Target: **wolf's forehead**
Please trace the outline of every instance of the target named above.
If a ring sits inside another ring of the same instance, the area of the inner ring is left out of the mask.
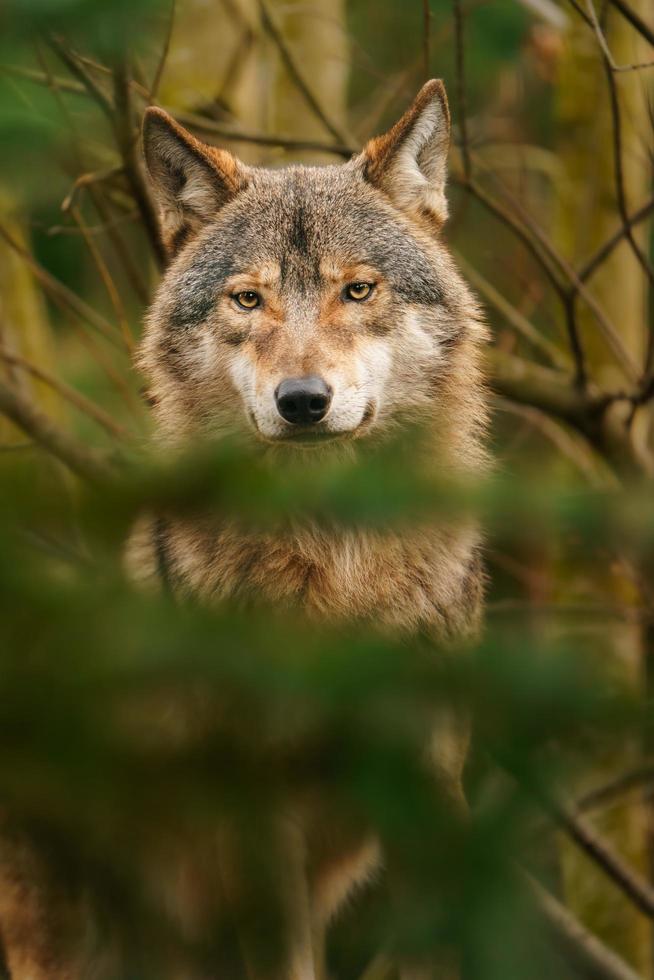
[[[187,327],[200,323],[208,316],[230,277],[257,273],[264,268],[279,268],[279,287],[286,292],[316,290],[324,279],[324,268],[362,264],[377,270],[406,302],[434,305],[443,299],[436,262],[391,210],[378,201],[361,180],[348,179],[334,168],[266,173],[228,206],[190,249],[184,270],[176,275],[172,287],[174,298],[171,325]]]

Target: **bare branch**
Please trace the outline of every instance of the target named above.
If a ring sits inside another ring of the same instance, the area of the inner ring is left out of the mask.
[[[86,91],[91,95],[107,118],[113,126],[114,109],[109,95],[96,81],[80,61],[60,37],[54,35],[47,38],[52,48],[74,77],[78,79]]]
[[[619,797],[638,787],[654,782],[654,762],[648,762],[620,774],[610,781],[591,790],[584,794],[576,803],[577,811],[584,812],[596,809],[612,802]]]
[[[622,128],[622,121],[616,81],[606,56],[604,61],[609,92],[613,125],[613,147],[616,194],[619,212],[622,220],[626,238],[634,255],[650,283],[650,287],[654,287],[654,269],[636,240],[632,228],[629,223],[629,216],[627,203],[623,163]],[[649,335],[644,370],[646,375],[650,372],[654,358],[654,331],[650,330]]]
[[[31,401],[13,388],[0,381],[0,412],[8,418],[35,442],[79,476],[94,483],[107,481],[112,472],[107,456],[91,450],[62,430],[52,420],[33,405]]]
[[[75,181],[70,191],[62,202],[61,207],[62,211],[66,212],[74,205],[78,194],[84,188],[96,183],[102,183],[115,177],[121,175],[124,171],[122,166],[117,166],[105,170],[86,173],[80,175]]]
[[[36,70],[17,66],[2,64],[0,67],[0,73],[2,73],[41,85],[49,85],[49,82],[45,74]],[[84,96],[88,94],[87,90],[84,85],[63,77],[53,76],[53,81],[57,88],[64,93]]]
[[[590,23],[593,28],[607,65],[609,71],[614,73],[631,72],[654,67],[654,60],[642,63],[623,65],[617,65],[614,60],[598,19],[596,11],[592,0],[586,0],[586,6]]]
[[[281,31],[277,25],[267,4],[266,0],[258,0],[258,5],[263,25],[278,49],[281,58],[291,78],[307,104],[328,131],[339,144],[346,145],[349,141],[347,135],[334,121],[330,119],[311,89],[299,68],[295,59],[289,48]]]
[[[423,26],[423,35],[422,39],[423,45],[423,75],[426,80],[430,77],[430,47],[431,25],[431,13],[429,0],[422,0]]]
[[[168,257],[162,240],[157,212],[144,175],[138,140],[139,131],[133,109],[128,62],[122,62],[114,73],[114,96],[116,108],[113,122],[117,141],[120,151],[127,180],[141,215],[146,233],[158,265],[161,269],[167,265]]]
[[[299,138],[281,135],[248,132],[239,130],[216,122],[201,115],[164,106],[174,117],[190,129],[197,132],[215,136],[221,139],[237,142],[251,143],[260,145],[285,147],[291,149],[304,149],[330,153],[347,159],[359,150],[353,143],[346,141],[342,143],[331,143],[324,141]]]
[[[467,91],[465,71],[464,22],[464,16],[460,0],[453,0],[455,40],[456,70],[457,95],[459,123],[459,144],[462,160],[464,176],[467,182],[471,179],[472,167],[467,127]]]
[[[75,293],[53,276],[36,261],[28,250],[24,248],[16,242],[4,226],[0,225],[0,236],[30,267],[37,279],[45,290],[57,304],[68,309],[83,323],[87,323],[100,333],[103,337],[115,346],[119,346],[116,334],[115,328]]]
[[[456,259],[466,278],[491,306],[495,308],[509,325],[541,353],[545,355],[552,365],[567,371],[570,367],[570,359],[560,348],[546,337],[460,254],[454,251]]]
[[[654,46],[654,30],[648,26],[636,12],[623,0],[609,0],[612,4],[647,41]]]
[[[541,798],[544,808],[566,832],[578,846],[617,886],[627,898],[648,917],[654,919],[654,890],[645,879],[641,877],[626,864],[613,848],[591,825],[586,819],[566,803],[550,796],[546,799]]]
[[[590,417],[600,411],[606,399],[596,393],[594,398],[575,386],[571,375],[538,365],[492,347],[487,354],[493,385],[497,391],[509,399],[538,408],[550,415],[572,425],[587,436]]]
[[[579,271],[578,275],[579,281],[586,282],[613,251],[626,235],[628,229],[633,227],[651,216],[654,212],[654,197],[644,204],[629,216],[627,222],[621,225],[593,254]],[[576,293],[576,287],[573,283],[571,287],[571,293]]]
[[[170,9],[166,33],[163,46],[154,76],[150,86],[149,97],[149,101],[152,102],[156,99],[165,66],[168,56],[171,42],[175,19],[176,7],[176,0],[171,0]]]
[[[113,420],[103,409],[74,389],[41,368],[22,357],[0,348],[0,357],[4,362],[20,368],[53,389],[63,398],[92,419],[114,437],[120,439],[128,438],[128,434],[124,427]]]
[[[641,980],[641,978],[611,950],[606,947],[597,937],[584,928],[584,926],[530,875],[523,873],[523,879],[553,943],[561,952],[583,980]]]
[[[555,289],[565,309],[568,303],[568,289],[560,282],[559,273],[571,283],[593,313],[597,323],[630,381],[637,382],[641,372],[632,355],[625,346],[619,333],[595,298],[580,279],[572,266],[554,247],[544,233],[507,190],[501,189],[511,207],[511,211],[495,198],[491,197],[475,180],[467,181],[459,175],[458,180],[485,207],[512,230],[521,240],[536,259]],[[586,378],[582,350],[574,318],[569,318],[567,322],[572,350],[577,370],[577,380]]]
[[[117,288],[101,253],[88,230],[81,213],[77,207],[71,207],[71,215],[79,228],[112,304],[122,333],[126,348],[130,352],[134,349],[134,340],[123,303]]]

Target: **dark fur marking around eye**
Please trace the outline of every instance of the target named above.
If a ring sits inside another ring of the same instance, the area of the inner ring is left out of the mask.
[[[170,326],[174,329],[189,329],[197,326],[204,322],[216,303],[226,280],[233,272],[234,264],[232,256],[235,246],[218,248],[215,242],[209,241],[199,248],[194,260],[178,278],[174,293],[175,304],[170,317]]]

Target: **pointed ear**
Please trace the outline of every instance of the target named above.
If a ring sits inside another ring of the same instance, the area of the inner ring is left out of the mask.
[[[445,190],[450,133],[450,117],[444,84],[439,80],[431,80],[423,86],[412,105],[395,125],[385,134],[371,140],[362,151],[365,178],[385,192],[398,208],[415,213],[426,213],[440,225],[446,220],[448,211]]]
[[[220,208],[239,192],[247,183],[245,169],[241,163],[228,152],[203,144],[181,126],[166,111],[150,106],[145,113],[143,127],[143,147],[148,172],[159,211],[164,241],[171,252],[175,252],[189,236],[216,215]]]

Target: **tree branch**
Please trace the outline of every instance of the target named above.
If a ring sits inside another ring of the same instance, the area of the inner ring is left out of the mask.
[[[277,25],[265,0],[257,0],[263,25],[278,49],[281,58],[291,78],[307,104],[335,140],[341,144],[349,143],[347,136],[341,128],[330,119],[310,88],[298,66],[293,55],[290,50],[282,33]]]
[[[552,942],[561,952],[574,969],[583,980],[642,980],[630,967],[588,930],[530,875],[523,873],[523,879]]]
[[[30,400],[13,388],[0,381],[0,411],[35,442],[79,476],[93,483],[105,482],[111,475],[112,470],[107,456],[91,450],[61,429],[46,415],[34,406]]]
[[[6,363],[20,368],[50,387],[79,410],[87,415],[114,437],[120,439],[125,439],[128,435],[127,431],[110,417],[104,410],[77,391],[41,368],[18,355],[9,352],[0,347],[0,358]]]

